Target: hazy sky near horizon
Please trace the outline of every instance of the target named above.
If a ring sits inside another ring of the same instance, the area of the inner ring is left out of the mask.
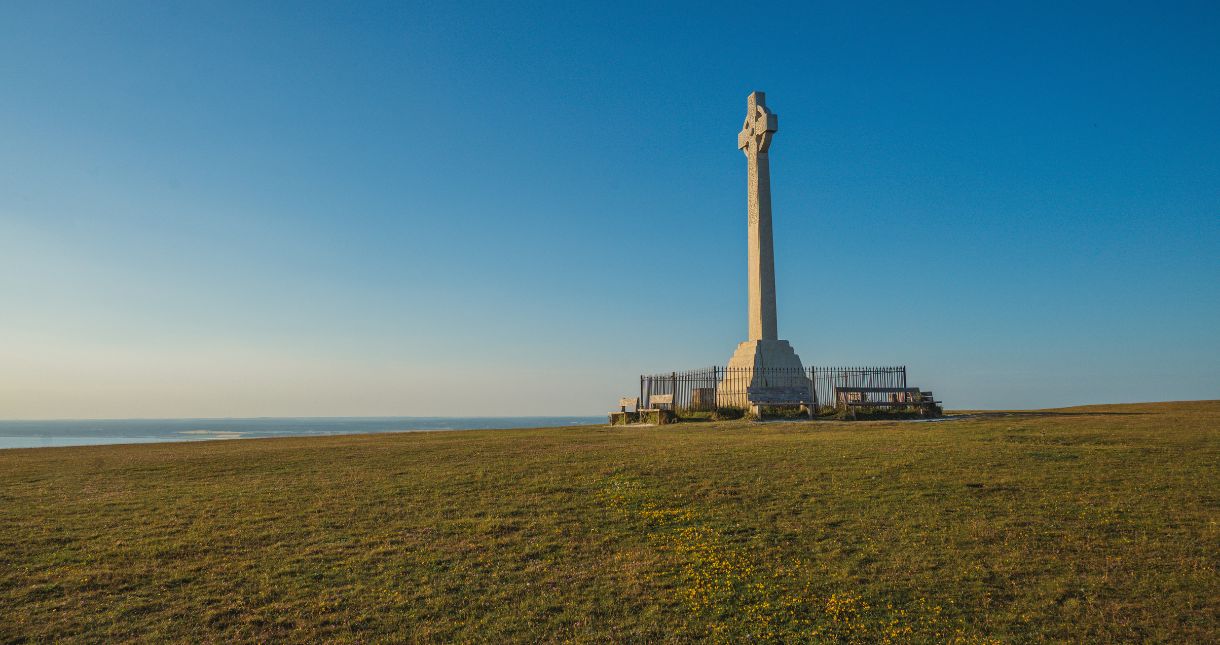
[[[596,414],[635,389],[638,373],[722,365],[745,335],[745,159],[735,146],[748,91],[763,89],[780,123],[771,151],[780,331],[808,364],[908,364],[913,383],[933,390],[952,407],[1044,407],[1085,403],[1220,397],[1220,6],[1214,2],[1081,4],[877,3],[718,4],[572,3],[40,2],[0,4],[0,418]]]

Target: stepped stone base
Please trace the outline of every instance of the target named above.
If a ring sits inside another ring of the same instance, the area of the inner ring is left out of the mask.
[[[799,357],[787,340],[755,340],[740,343],[728,364],[725,378],[717,386],[717,406],[722,407],[736,407],[743,408],[749,406],[747,387],[811,387]]]

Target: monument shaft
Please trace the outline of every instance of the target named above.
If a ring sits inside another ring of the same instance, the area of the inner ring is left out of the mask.
[[[765,151],[752,155],[748,154],[748,299],[749,340],[778,340],[777,326],[771,198],[768,155]]]
[[[763,92],[753,92],[748,96],[746,118],[738,137],[738,147],[747,157],[748,181],[747,201],[748,205],[748,291],[747,296],[749,331],[749,339],[739,344],[727,366],[725,379],[717,385],[717,404],[722,407],[741,407],[750,397],[750,389],[783,388],[809,388],[810,384],[799,357],[788,342],[778,339],[770,177],[768,149],[778,124],[778,117],[768,110]]]

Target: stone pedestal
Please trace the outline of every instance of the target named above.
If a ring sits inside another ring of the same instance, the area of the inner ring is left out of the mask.
[[[728,369],[739,368],[753,368],[757,370],[764,368],[778,370],[788,370],[803,371],[803,366],[799,357],[787,340],[770,340],[762,339],[740,342],[728,364]]]
[[[724,378],[717,386],[717,407],[747,408],[750,404],[747,395],[748,387],[810,387],[810,382],[799,357],[786,340],[769,340],[762,339],[740,342],[728,364]]]

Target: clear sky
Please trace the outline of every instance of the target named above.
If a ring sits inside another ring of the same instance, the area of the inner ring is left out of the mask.
[[[952,407],[1041,407],[1085,403],[1220,397],[1220,6],[1216,3],[916,3],[549,3],[61,2],[8,0],[0,5],[0,418],[236,416],[598,414],[635,389],[638,373],[724,364],[745,334],[745,159],[735,146],[749,90],[763,89],[780,122],[771,153],[780,337],[789,339],[807,364],[907,364],[914,384],[932,389]]]

